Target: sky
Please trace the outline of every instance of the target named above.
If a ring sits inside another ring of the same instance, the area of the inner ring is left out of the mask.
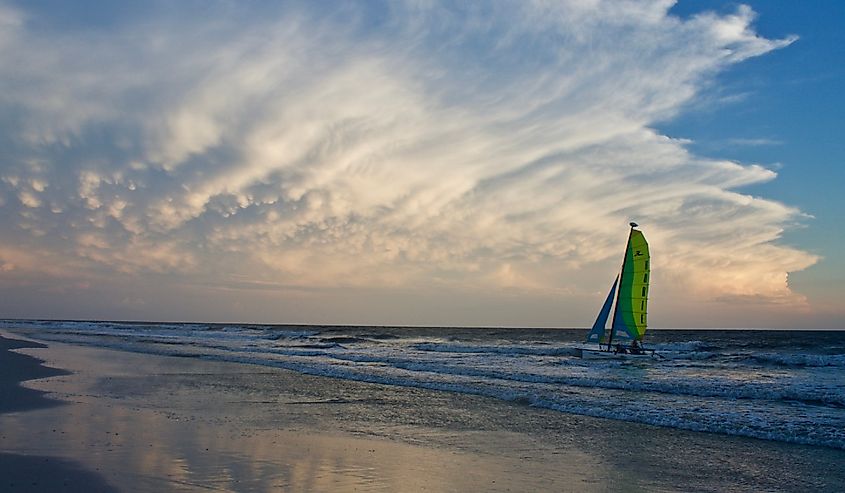
[[[845,168],[843,133],[845,63],[842,2],[609,0],[457,2],[428,1],[120,2],[0,1],[0,317],[284,323],[539,327],[589,327],[621,264],[629,221],[637,221],[650,243],[652,258],[649,323],[653,327],[845,328],[845,263],[842,259]]]

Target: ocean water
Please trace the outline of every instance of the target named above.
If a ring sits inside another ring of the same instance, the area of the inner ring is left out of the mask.
[[[480,395],[562,412],[697,431],[845,449],[845,331],[663,330],[648,332],[645,347],[656,349],[662,358],[646,361],[620,360],[583,360],[578,355],[586,329],[439,328],[152,323],[0,320],[0,327],[37,339],[105,347],[138,352],[250,363],[288,369],[307,374],[374,383]]]

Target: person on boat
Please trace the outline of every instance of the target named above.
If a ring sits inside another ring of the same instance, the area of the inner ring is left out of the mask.
[[[632,355],[633,354],[643,354],[643,350],[641,346],[639,344],[637,340],[633,340],[630,350]]]
[[[627,353],[627,349],[621,344],[617,343],[615,347],[615,349],[614,353],[617,354],[625,354]]]

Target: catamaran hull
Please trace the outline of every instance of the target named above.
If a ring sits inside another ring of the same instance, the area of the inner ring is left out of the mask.
[[[643,354],[617,353],[617,352],[591,348],[580,348],[582,359],[623,359],[646,360],[656,359],[657,357],[653,350]]]

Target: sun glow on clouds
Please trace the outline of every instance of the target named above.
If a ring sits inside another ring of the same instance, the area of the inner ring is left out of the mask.
[[[750,27],[754,13],[742,6],[732,16],[702,15],[684,21],[667,13],[673,2],[594,2],[502,2],[455,7],[449,2],[397,2],[343,5],[326,12],[310,2],[246,11],[225,3],[207,7],[202,17],[174,6],[151,11],[147,19],[84,33],[38,27],[30,12],[0,7],[0,118],[7,152],[0,164],[0,203],[3,207],[0,261],[4,272],[37,264],[21,248],[36,246],[80,278],[121,273],[175,272],[182,280],[232,288],[246,280],[312,289],[339,287],[414,287],[470,291],[513,289],[527,293],[591,294],[603,288],[617,262],[628,218],[642,222],[653,245],[657,285],[701,299],[757,299],[794,305],[804,301],[787,287],[787,273],[805,268],[817,260],[810,254],[776,244],[784,228],[802,216],[798,210],[738,191],[736,187],[775,179],[775,173],[759,166],[712,160],[687,153],[683,142],[660,135],[649,126],[681,112],[718,70],[791,43],[761,38]]]

